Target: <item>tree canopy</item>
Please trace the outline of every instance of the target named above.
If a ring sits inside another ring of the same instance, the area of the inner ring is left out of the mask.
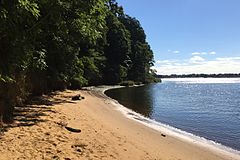
[[[39,95],[51,91],[69,88],[74,89],[80,88],[87,85],[110,84],[115,84],[127,80],[142,82],[149,82],[153,80],[152,72],[150,68],[153,64],[153,53],[149,45],[146,40],[146,36],[140,22],[136,19],[125,14],[123,8],[114,0],[0,0],[0,101],[4,110],[5,114],[11,113],[15,105],[24,102],[29,95]]]

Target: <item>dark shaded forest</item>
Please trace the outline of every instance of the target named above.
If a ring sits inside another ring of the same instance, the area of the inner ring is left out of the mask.
[[[5,121],[11,121],[11,116],[15,106],[23,104],[26,99],[30,96],[46,93],[57,90],[72,89],[78,89],[84,86],[90,85],[111,84],[117,84],[121,82],[130,80],[135,82],[148,83],[154,81],[155,72],[150,69],[153,64],[153,53],[146,39],[145,33],[138,20],[125,14],[123,8],[114,0],[0,0],[0,112]]]

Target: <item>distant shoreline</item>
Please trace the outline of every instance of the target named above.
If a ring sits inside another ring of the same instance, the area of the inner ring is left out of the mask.
[[[240,73],[238,74],[183,74],[179,75],[175,74],[167,75],[156,75],[157,78],[240,78]]]

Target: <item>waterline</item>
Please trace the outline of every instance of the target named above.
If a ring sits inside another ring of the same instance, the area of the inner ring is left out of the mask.
[[[213,139],[205,138],[205,136],[199,135],[197,135],[188,131],[185,131],[185,129],[174,126],[170,123],[170,124],[165,123],[165,121],[162,121],[158,119],[155,120],[153,117],[149,118],[143,115],[136,112],[131,109],[127,108],[121,104],[120,105],[121,101],[113,100],[112,103],[117,106],[117,109],[121,112],[128,118],[134,120],[160,132],[180,139],[185,140],[191,143],[194,143],[200,146],[202,146],[208,149],[220,151],[223,153],[230,155],[228,156],[235,155],[236,155],[240,157],[240,151],[237,150],[222,144],[218,142],[215,142]],[[131,88],[129,88],[123,88],[120,90],[127,90]],[[163,83],[169,83],[167,82],[163,81]],[[118,99],[117,97],[114,99]],[[134,88],[133,88],[131,89],[136,89]]]
[[[111,103],[117,107],[117,111],[118,110],[126,117],[130,119],[138,122],[142,124],[155,130],[170,136],[187,141],[187,142],[194,143],[198,145],[214,151],[218,151],[223,153],[229,156],[239,155],[240,157],[240,151],[239,151],[223,145],[219,143],[207,139],[203,137],[200,137],[182,130],[163,123],[155,121],[155,120],[148,118],[122,105],[116,100],[112,99],[112,101]]]

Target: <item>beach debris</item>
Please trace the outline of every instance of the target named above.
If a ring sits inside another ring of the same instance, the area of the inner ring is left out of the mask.
[[[78,120],[70,120],[66,126],[65,125],[65,129],[66,129],[71,132],[80,133],[81,131],[80,127],[81,129],[81,125],[80,125]]]
[[[80,133],[81,132],[81,128],[80,130],[77,125],[75,124],[77,123],[73,123],[59,122],[54,122],[59,125],[60,125],[60,126],[65,128],[66,129],[71,132]]]
[[[162,137],[166,137],[166,135],[165,134],[161,134]]]
[[[84,97],[79,94],[76,95],[71,98],[71,99],[75,101],[85,99],[85,97]]]
[[[82,95],[78,94],[74,96],[73,95],[72,100],[81,100],[81,96]]]
[[[70,126],[65,126],[66,129],[71,132],[80,133],[81,131],[81,129],[69,127]]]

